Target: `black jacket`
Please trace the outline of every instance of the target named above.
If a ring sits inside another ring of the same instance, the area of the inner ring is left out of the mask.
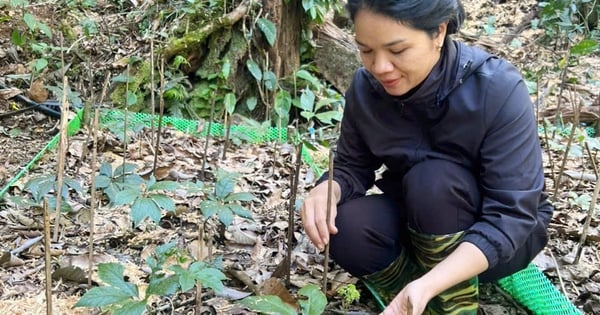
[[[432,72],[416,91],[408,97],[394,97],[386,93],[381,85],[363,68],[358,70],[346,95],[346,103],[334,165],[334,179],[340,184],[342,193],[341,202],[364,195],[375,182],[375,171],[383,164],[388,168],[384,177],[400,179],[415,164],[427,159],[443,159],[452,161],[472,170],[481,186],[482,206],[480,217],[467,231],[463,240],[474,244],[484,253],[491,268],[499,263],[508,261],[523,243],[540,220],[547,228],[553,209],[546,199],[541,153],[533,107],[526,87],[518,70],[512,65],[477,48],[467,46],[457,41],[447,40],[442,57]],[[320,180],[328,178],[326,173]]]

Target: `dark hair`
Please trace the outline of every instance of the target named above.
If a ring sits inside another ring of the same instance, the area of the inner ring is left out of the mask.
[[[353,21],[358,11],[362,10],[366,10],[389,17],[415,28],[426,32],[431,36],[437,35],[439,25],[444,22],[448,22],[447,31],[447,35],[457,33],[461,26],[465,18],[465,12],[460,0],[348,0],[346,7]]]

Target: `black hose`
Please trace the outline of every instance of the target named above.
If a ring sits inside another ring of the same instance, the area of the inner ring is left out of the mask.
[[[61,112],[52,109],[48,107],[42,103],[38,103],[28,98],[21,94],[14,96],[13,98],[24,103],[29,106],[17,110],[4,113],[0,113],[0,119],[10,117],[31,110],[36,110],[48,116],[55,118],[61,118]],[[0,89],[6,89],[8,88],[0,83]],[[53,103],[53,101],[48,101]]]

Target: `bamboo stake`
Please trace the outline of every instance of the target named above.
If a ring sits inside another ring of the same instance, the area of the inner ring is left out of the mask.
[[[45,249],[44,253],[45,259],[45,277],[46,283],[45,287],[46,299],[46,315],[52,315],[52,289],[51,266],[51,252],[50,223],[50,219],[48,201],[45,197],[43,201],[44,221],[44,243]]]
[[[97,171],[97,142],[98,136],[99,114],[99,109],[96,108],[94,112],[94,119],[92,127],[93,143],[92,147],[91,178],[91,189],[90,212],[89,235],[88,262],[88,287],[91,288],[92,282],[93,269],[94,253],[94,240],[95,222],[96,194],[96,190],[94,177]]]
[[[292,174],[290,188],[291,186],[291,194],[289,203],[288,208],[288,231],[287,240],[286,269],[286,286],[290,286],[291,276],[291,260],[293,241],[293,234],[295,225],[294,220],[295,207],[298,185],[300,169],[302,162],[302,152],[303,144],[304,143],[300,142],[297,147],[296,163],[295,168],[294,174]]]
[[[334,149],[330,147],[329,152],[329,158],[328,181],[327,206],[326,221],[327,229],[329,229],[329,225],[331,214],[331,207],[333,191],[333,171]],[[327,280],[329,259],[330,241],[325,246],[324,268],[322,290],[325,294],[327,291]]]

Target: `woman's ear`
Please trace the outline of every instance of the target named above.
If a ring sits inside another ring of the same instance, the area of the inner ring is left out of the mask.
[[[438,33],[435,39],[436,40],[436,44],[440,47],[443,46],[444,40],[446,36],[447,32],[447,30],[448,22],[442,22],[438,27]]]

